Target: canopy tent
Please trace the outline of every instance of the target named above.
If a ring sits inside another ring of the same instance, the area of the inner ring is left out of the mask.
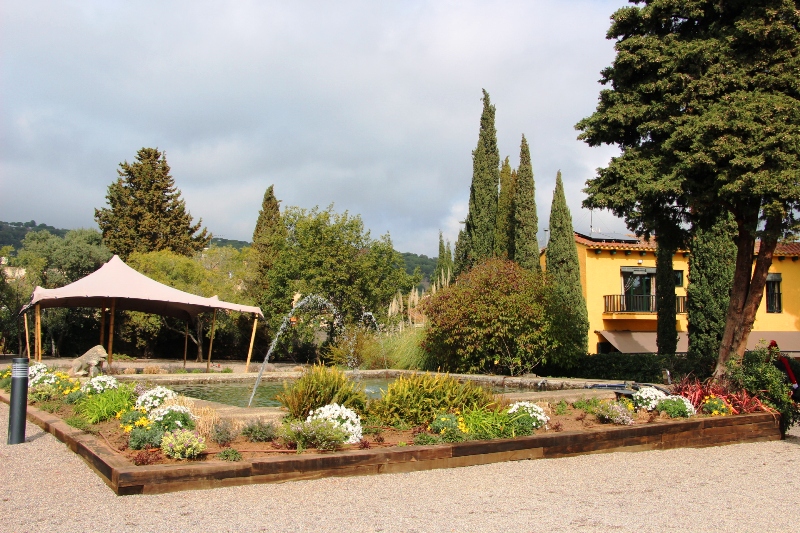
[[[112,357],[114,310],[119,309],[163,315],[187,320],[187,339],[188,335],[188,321],[203,312],[215,311],[220,309],[254,314],[254,325],[248,357],[249,363],[257,320],[259,316],[263,319],[263,314],[259,307],[238,304],[221,301],[215,296],[208,298],[181,291],[160,283],[138,272],[124,263],[117,255],[95,272],[66,286],[54,289],[47,289],[37,286],[32,295],[30,303],[23,307],[21,314],[33,307],[36,311],[36,358],[41,359],[40,310],[44,308],[67,307],[92,307],[111,310],[111,323],[109,333],[109,363]],[[104,326],[105,312],[103,312],[101,326],[101,345]],[[213,325],[208,360],[210,365],[211,349],[213,345]]]
[[[595,332],[601,335],[621,353],[657,353],[656,332],[632,331],[617,331],[601,330]],[[780,331],[752,331],[748,337],[747,350],[754,350],[762,340],[767,344],[774,339],[783,352],[800,352],[800,332]],[[678,332],[677,352],[682,353],[688,351],[688,334],[684,332]]]

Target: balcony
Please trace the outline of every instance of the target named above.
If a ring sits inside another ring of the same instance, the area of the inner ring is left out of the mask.
[[[604,295],[604,313],[645,313],[654,314],[657,312],[655,295]],[[686,314],[686,296],[676,296],[676,313],[681,314]]]

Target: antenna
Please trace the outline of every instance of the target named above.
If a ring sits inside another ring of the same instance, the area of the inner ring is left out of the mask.
[[[590,209],[590,234],[594,232],[593,221],[593,209]]]

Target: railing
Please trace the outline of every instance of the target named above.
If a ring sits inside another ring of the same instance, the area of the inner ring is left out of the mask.
[[[655,295],[604,295],[604,313],[656,313],[657,311]],[[676,296],[676,313],[682,314],[686,312],[686,296]]]

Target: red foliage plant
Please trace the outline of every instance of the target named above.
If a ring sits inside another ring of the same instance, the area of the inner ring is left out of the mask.
[[[746,390],[733,390],[728,382],[711,378],[703,381],[691,376],[685,376],[681,381],[673,385],[673,394],[679,395],[688,399],[699,412],[706,397],[715,396],[721,399],[730,407],[733,414],[761,412],[775,413],[775,411],[763,403],[757,396],[751,395]]]

